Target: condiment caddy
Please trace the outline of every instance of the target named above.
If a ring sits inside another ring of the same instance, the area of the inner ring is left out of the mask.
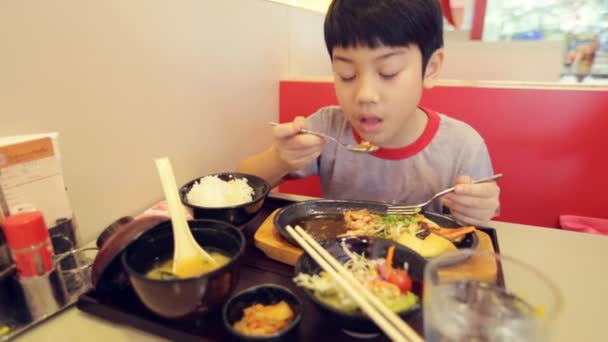
[[[66,257],[80,250],[74,249],[72,243],[67,244],[53,243],[44,219],[43,214],[39,211],[27,211],[4,218],[1,223],[2,229],[6,242],[1,245],[0,249],[7,251],[10,256],[0,267],[0,290],[2,295],[0,299],[0,342],[10,339],[31,327],[49,318],[76,302],[77,296],[71,296],[66,285],[66,279],[58,268],[60,256],[66,266]],[[78,268],[85,260],[74,259],[69,262]],[[62,254],[55,253],[61,248]]]

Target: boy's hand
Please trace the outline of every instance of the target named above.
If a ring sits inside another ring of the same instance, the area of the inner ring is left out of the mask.
[[[274,141],[272,146],[283,169],[287,172],[295,171],[303,168],[317,158],[321,153],[325,144],[325,140],[317,136],[309,134],[299,134],[299,130],[307,128],[307,124],[304,117],[298,116],[290,123],[281,124],[273,127],[273,131]]]
[[[495,182],[486,183],[470,184],[473,180],[468,176],[460,176],[456,182],[456,188],[454,192],[444,195],[441,200],[443,204],[449,208],[453,217],[463,223],[480,226],[487,225],[490,219],[496,215],[499,204],[499,197],[500,189]]]

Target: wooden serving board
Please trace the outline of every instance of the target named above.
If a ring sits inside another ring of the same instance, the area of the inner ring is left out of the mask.
[[[254,240],[256,247],[264,252],[266,256],[274,260],[290,265],[295,265],[298,259],[303,253],[302,249],[291,244],[283,239],[281,235],[274,229],[274,218],[279,209],[275,209],[259,227],[254,235]],[[470,274],[470,278],[483,281],[494,282],[497,280],[497,265],[494,259],[474,256],[466,261],[452,267],[448,270],[442,272],[441,277],[449,278],[455,275]],[[477,230],[475,232],[480,240],[476,250],[491,253],[495,252],[490,236],[484,232]]]

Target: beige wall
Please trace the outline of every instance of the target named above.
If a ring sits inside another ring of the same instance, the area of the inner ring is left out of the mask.
[[[562,68],[561,57],[564,46],[564,41],[506,41],[492,42],[470,41],[467,36],[457,32],[446,32],[444,37],[445,41],[446,57],[441,78],[449,80],[518,81],[533,82],[558,82]]]
[[[290,36],[289,43],[289,75],[307,76],[332,75],[331,64],[324,40],[323,27],[324,15],[320,13],[298,9],[290,10],[289,27],[289,32]]]
[[[267,122],[278,117],[278,80],[290,76],[289,54],[301,59],[302,53],[315,54],[323,48],[322,40],[315,45],[305,31],[296,28],[312,20],[315,31],[323,15],[265,1],[247,0],[185,0],[171,1],[149,0],[48,0],[0,1],[0,136],[55,131],[59,132],[65,179],[84,242],[94,239],[105,225],[122,215],[135,213],[162,198],[161,186],[152,159],[161,156],[170,156],[179,183],[213,172],[234,169],[241,158],[264,147],[270,142]],[[324,68],[323,59],[318,58],[319,66],[295,68],[312,72]],[[298,33],[306,36],[299,44]]]

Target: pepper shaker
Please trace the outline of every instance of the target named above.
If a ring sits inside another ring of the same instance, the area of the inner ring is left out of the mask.
[[[10,253],[17,269],[18,280],[21,286],[30,317],[34,320],[56,312],[66,304],[66,296],[57,272],[54,267],[53,258],[54,254],[50,237],[42,213],[37,211],[14,214],[4,219],[1,223]]]

